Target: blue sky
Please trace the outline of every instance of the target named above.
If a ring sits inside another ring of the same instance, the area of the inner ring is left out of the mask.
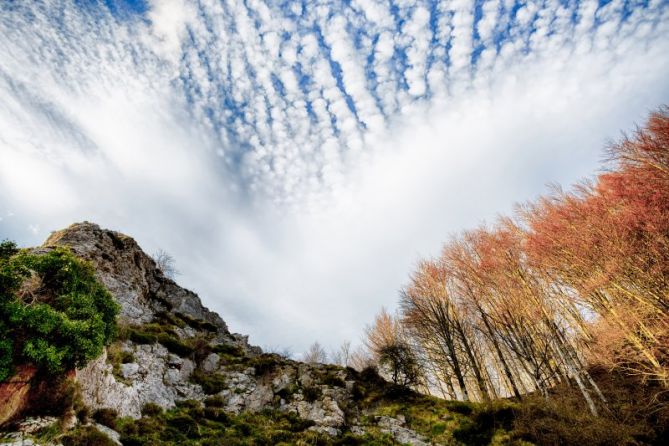
[[[548,182],[570,184],[598,170],[603,147],[669,99],[669,3],[665,1],[415,1],[264,1],[11,1],[0,4],[0,157],[0,235],[27,245],[40,243],[50,232],[74,221],[87,220],[134,235],[150,252],[162,247],[176,256],[182,282],[194,290],[236,330],[250,335],[253,342],[301,351],[315,339],[333,347],[343,339],[357,340],[364,325],[383,304],[392,308],[417,258],[435,253],[450,234],[486,221],[543,192]]]

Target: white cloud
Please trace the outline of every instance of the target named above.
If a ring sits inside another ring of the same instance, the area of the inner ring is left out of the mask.
[[[472,2],[441,3],[435,37],[429,25],[429,10],[423,2],[403,2],[398,13],[407,20],[399,32],[386,2],[358,1],[355,11],[340,11],[332,17],[329,3],[305,9],[299,22],[289,21],[280,10],[259,1],[241,2],[202,1],[199,11],[190,2],[152,2],[148,20],[114,18],[109,13],[87,14],[74,5],[65,6],[64,25],[52,20],[49,3],[0,9],[0,40],[12,44],[0,46],[0,215],[0,235],[35,245],[50,231],[84,218],[135,236],[150,253],[161,246],[176,256],[184,283],[200,293],[206,304],[218,310],[234,329],[249,334],[259,345],[280,344],[302,350],[315,339],[331,345],[343,339],[355,339],[380,305],[392,305],[417,256],[434,253],[450,232],[473,225],[541,192],[548,181],[569,183],[597,168],[601,146],[669,97],[669,7],[655,2],[624,19],[618,2],[597,10],[597,2],[567,7],[549,2],[529,2],[511,23],[511,2],[485,2],[483,19],[474,25]],[[485,46],[475,68],[471,59],[475,25]],[[498,53],[494,41],[509,23],[513,24]],[[329,56],[341,66],[342,92]],[[309,81],[305,87],[293,70],[299,64]],[[363,130],[346,100],[351,100],[367,129]],[[332,54],[320,47],[315,23]],[[429,101],[413,99],[428,92],[433,94]],[[406,54],[406,66],[397,58],[398,51]],[[575,10],[584,21],[571,23]]]

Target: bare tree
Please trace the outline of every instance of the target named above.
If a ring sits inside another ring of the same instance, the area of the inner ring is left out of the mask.
[[[361,371],[366,368],[371,366],[375,366],[376,364],[375,360],[367,349],[361,346],[352,351],[350,355],[349,362],[349,366],[353,368],[358,371]]]
[[[343,342],[337,350],[333,350],[330,355],[330,362],[334,364],[339,365],[343,367],[347,367],[351,365],[351,342],[347,340]]]
[[[421,372],[416,355],[403,329],[400,320],[390,314],[383,308],[376,317],[373,325],[366,327],[365,332],[366,336],[365,343],[379,366],[380,371],[392,380],[394,384],[406,386],[413,386],[418,384],[421,376]]]
[[[327,362],[327,354],[325,350],[318,342],[314,342],[304,354],[303,353],[302,359],[304,362],[311,363],[323,363]]]
[[[174,257],[163,249],[159,249],[152,257],[155,262],[158,269],[167,277],[173,280],[179,273],[175,266],[175,261]]]

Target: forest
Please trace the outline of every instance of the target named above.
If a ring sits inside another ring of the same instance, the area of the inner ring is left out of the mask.
[[[608,148],[602,172],[566,191],[556,186],[539,199],[517,206],[514,214],[450,237],[436,257],[419,260],[400,296],[396,315],[382,310],[366,331],[366,344],[383,374],[394,382],[443,398],[491,404],[501,400],[521,402],[521,413],[530,411],[526,437],[547,444],[599,443],[622,444],[667,439],[669,374],[669,110],[665,107],[652,114],[645,125]]]

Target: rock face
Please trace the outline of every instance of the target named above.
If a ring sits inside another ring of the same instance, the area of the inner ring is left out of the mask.
[[[220,316],[204,307],[196,294],[179,286],[161,272],[152,258],[143,252],[134,239],[118,232],[101,229],[98,225],[90,223],[80,223],[63,230],[54,232],[46,241],[42,247],[68,246],[76,255],[93,263],[97,272],[97,277],[110,291],[121,306],[120,319],[125,322],[144,323],[154,320],[156,312],[168,309],[214,325],[223,339],[243,343],[243,337],[230,335],[227,326]]]
[[[15,375],[6,382],[0,384],[0,425],[15,417],[18,413],[22,411],[27,404],[31,388],[31,381],[35,375],[36,369],[30,366],[20,366]]]
[[[141,417],[143,407],[149,402],[169,409],[182,400],[203,401],[208,398],[218,398],[224,411],[237,414],[243,411],[255,412],[270,408],[295,413],[314,424],[310,429],[336,436],[350,425],[363,434],[365,430],[358,422],[354,399],[355,372],[331,365],[299,363],[276,355],[265,354],[257,347],[249,345],[245,336],[231,333],[220,316],[204,307],[196,294],[179,286],[161,272],[152,258],[145,254],[131,237],[89,223],[80,223],[52,234],[39,250],[47,250],[55,246],[67,246],[77,255],[89,261],[94,265],[98,279],[107,287],[121,307],[119,321],[121,337],[105,353],[75,373],[84,402],[92,410],[107,408],[114,409],[120,416]],[[401,420],[386,417],[374,427],[388,433],[402,443],[425,444],[419,436],[405,427]]]

